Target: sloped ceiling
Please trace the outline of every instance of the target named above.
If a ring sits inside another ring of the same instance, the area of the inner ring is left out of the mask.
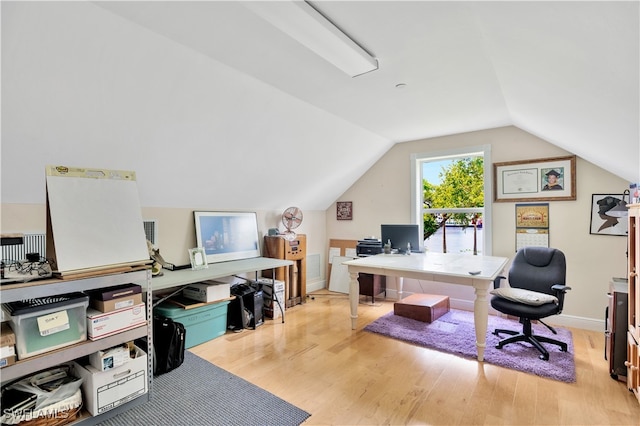
[[[395,143],[508,125],[516,126],[580,156],[629,181],[640,180],[639,2],[525,2],[317,1],[312,4],[380,61],[378,71],[351,78],[262,19],[241,2],[210,1],[112,2],[2,2],[2,202],[44,202],[43,164],[61,164],[131,169],[137,170],[143,206],[279,209],[295,203],[304,209],[325,210]],[[17,190],[15,179],[25,183]],[[28,154],[29,163],[20,162]]]

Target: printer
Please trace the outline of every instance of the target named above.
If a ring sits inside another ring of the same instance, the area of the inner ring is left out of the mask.
[[[358,241],[356,248],[356,253],[358,257],[363,257],[370,256],[382,253],[383,249],[381,240],[376,238],[366,238]]]

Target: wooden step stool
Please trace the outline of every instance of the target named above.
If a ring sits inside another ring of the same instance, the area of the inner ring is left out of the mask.
[[[419,294],[415,293],[399,301],[394,303],[394,314],[419,321],[431,323],[446,313],[450,311],[450,301],[448,296],[424,294]]]

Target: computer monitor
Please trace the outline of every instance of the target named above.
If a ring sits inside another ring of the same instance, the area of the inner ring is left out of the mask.
[[[408,244],[411,246],[411,252],[422,252],[423,248],[421,241],[419,227],[417,224],[381,224],[381,241],[383,245],[390,241],[391,243],[391,248],[401,253],[406,253]]]

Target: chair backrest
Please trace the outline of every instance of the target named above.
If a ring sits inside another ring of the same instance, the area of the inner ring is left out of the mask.
[[[556,284],[565,284],[566,274],[566,262],[564,254],[558,249],[543,247],[524,247],[517,252],[509,271],[509,283],[511,287],[520,288],[543,293],[553,294],[552,286]]]

